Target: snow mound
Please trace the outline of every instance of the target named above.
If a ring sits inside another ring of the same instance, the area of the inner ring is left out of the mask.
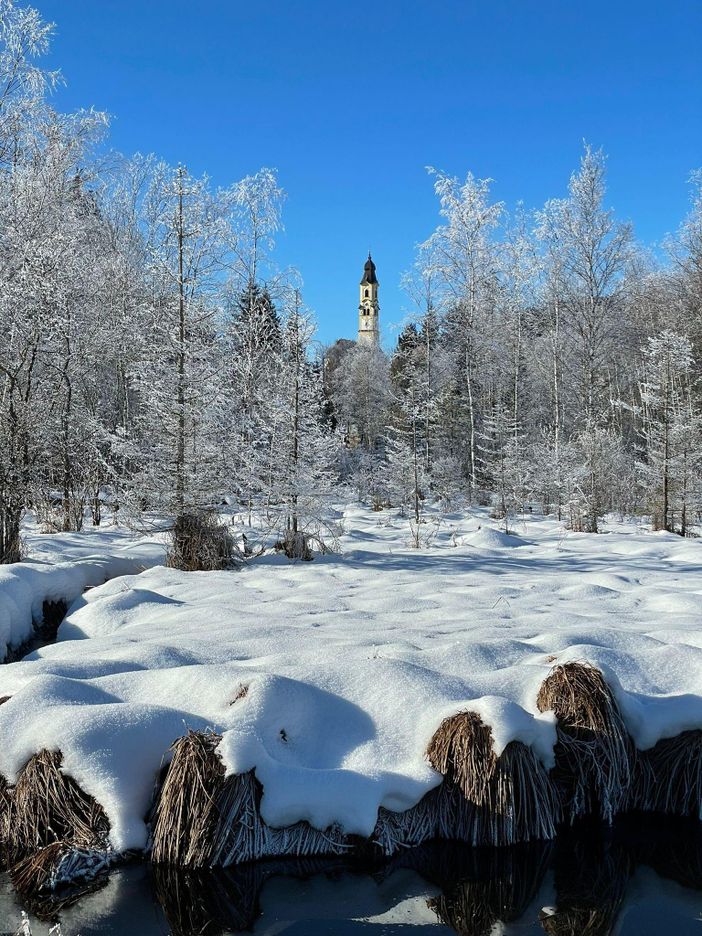
[[[166,551],[161,543],[152,539],[137,539],[125,531],[104,533],[100,542],[100,534],[86,534],[82,544],[80,534],[60,534],[28,537],[30,549],[43,557],[0,567],[0,662],[5,658],[8,648],[20,645],[33,637],[33,622],[41,622],[44,602],[64,601],[68,606],[89,587],[97,586],[116,576],[128,575],[163,562]],[[93,552],[99,543],[101,548],[100,555]],[[67,554],[72,559],[65,561]]]
[[[493,527],[481,526],[477,531],[464,537],[463,541],[465,545],[469,545],[479,549],[491,550],[513,548],[529,545],[525,540],[520,537],[513,534],[508,534]]]

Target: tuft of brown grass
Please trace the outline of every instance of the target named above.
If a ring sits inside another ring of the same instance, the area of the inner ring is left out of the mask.
[[[435,733],[427,749],[427,757],[434,769],[444,775],[446,790],[459,792],[463,801],[442,810],[454,827],[453,834],[444,821],[440,822],[442,837],[459,837],[476,845],[502,845],[553,838],[560,815],[559,804],[549,776],[532,749],[519,742],[511,742],[499,758],[495,755],[491,730],[474,712],[463,712],[445,719]]]
[[[0,775],[0,868],[2,865],[9,835],[10,821],[11,795],[7,782],[4,776]]]
[[[462,712],[445,719],[434,734],[427,749],[427,757],[433,768],[446,777],[452,785],[458,788],[466,799],[482,806],[489,797],[490,780],[494,776],[497,764],[497,758],[494,752],[491,728],[485,725],[477,714],[470,712]]]
[[[157,798],[152,825],[151,857],[154,863],[187,868],[221,867],[271,856],[304,856],[345,853],[351,848],[343,834],[337,827],[319,832],[304,821],[279,830],[266,825],[260,817],[261,786],[252,772],[225,778],[223,765],[215,750],[221,737],[211,732],[191,732],[172,745],[172,759]]]
[[[634,749],[615,699],[601,672],[587,663],[574,662],[556,666],[542,684],[537,697],[537,706],[541,712],[552,710],[556,714],[558,735],[554,776],[566,817],[572,822],[576,817],[593,814],[610,823],[626,801],[631,781]]]
[[[246,698],[248,694],[249,688],[248,684],[240,684],[237,688],[231,701],[229,705],[234,705],[235,703],[242,700]]]
[[[115,856],[108,853],[74,848],[63,842],[56,842],[25,858],[10,869],[10,876],[13,886],[33,914],[42,920],[54,921],[58,913],[76,902],[86,895],[94,892],[107,884],[107,872]]]
[[[176,518],[170,534],[170,543],[166,560],[166,566],[184,571],[214,571],[230,568],[236,564],[240,554],[233,537],[225,525],[221,523],[216,515],[210,512],[203,511],[181,514]]]
[[[190,731],[171,746],[172,758],[157,800],[152,821],[151,857],[154,863],[182,867],[205,867],[209,865],[209,853],[218,818],[216,801],[224,782],[224,767],[215,750],[221,738],[214,733]]]
[[[109,822],[103,809],[94,799],[83,791],[73,779],[61,771],[62,756],[60,752],[43,750],[31,758],[20,775],[16,785],[11,792],[7,832],[8,851],[15,862],[48,846],[59,843],[78,848],[106,848],[109,831]]]
[[[48,885],[61,859],[71,851],[64,841],[57,841],[38,850],[11,867],[10,874],[13,886],[18,893],[30,898],[38,896]]]
[[[596,733],[608,733],[617,719],[621,720],[611,692],[601,672],[589,664],[582,662],[572,662],[556,666],[542,684],[537,697],[537,706],[541,712],[552,710],[560,723],[569,729],[582,729]]]
[[[671,738],[661,740],[652,749],[637,753],[633,774],[633,780],[627,805],[629,808],[672,815],[702,818],[702,730],[689,730]]]

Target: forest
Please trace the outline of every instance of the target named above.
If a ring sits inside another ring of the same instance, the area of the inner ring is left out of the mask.
[[[605,153],[587,144],[562,196],[533,211],[494,201],[489,180],[430,170],[438,214],[435,231],[416,230],[418,245],[404,282],[412,309],[389,353],[342,340],[327,349],[314,340],[314,319],[303,299],[300,273],[276,266],[275,239],[283,224],[284,191],[275,171],[267,167],[224,188],[153,156],[123,156],[109,150],[107,115],[91,110],[66,115],[53,109],[50,94],[62,76],[41,66],[53,32],[37,11],[3,0],[0,9],[0,563],[22,559],[21,519],[31,509],[46,530],[69,531],[113,517],[140,527],[167,516],[173,524],[172,564],[185,568],[217,568],[230,562],[235,550],[255,550],[262,535],[275,538],[288,555],[309,557],[311,548],[334,548],[333,505],[347,499],[404,508],[416,547],[422,544],[425,505],[482,504],[508,524],[517,511],[554,513],[574,531],[598,532],[609,513],[647,517],[654,528],[694,536],[702,510],[702,172],[690,173],[690,212],[662,245],[641,245],[631,225],[607,206]],[[246,514],[257,534],[236,545],[218,516],[223,504]]]

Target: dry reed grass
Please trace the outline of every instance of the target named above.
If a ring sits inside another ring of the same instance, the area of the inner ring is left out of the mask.
[[[154,863],[188,868],[221,867],[269,856],[304,856],[345,853],[351,848],[338,828],[318,831],[304,821],[280,830],[267,826],[260,817],[261,787],[252,772],[225,778],[223,765],[215,750],[221,737],[213,733],[192,731],[172,745],[172,760],[157,798],[152,825],[151,859]]]
[[[570,822],[584,815],[596,815],[610,823],[626,802],[631,781],[634,750],[617,704],[601,672],[587,663],[574,662],[556,666],[542,684],[537,697],[537,706],[541,712],[553,710],[557,718],[556,766],[553,775],[563,807],[565,818]]]
[[[464,803],[446,811],[439,828],[442,837],[458,838],[476,845],[505,845],[553,837],[560,817],[559,803],[548,773],[530,748],[519,742],[510,743],[499,758],[495,755],[491,730],[475,713],[463,712],[445,719],[434,735],[427,750],[427,756],[433,767],[445,777],[444,785],[459,792]],[[456,823],[456,811],[460,821]]]
[[[232,567],[241,556],[230,531],[219,520],[217,516],[210,512],[193,512],[182,514],[176,518],[170,534],[170,546],[167,553],[166,566],[184,571],[216,571]]]
[[[62,756],[60,752],[43,750],[31,758],[20,775],[16,785],[10,794],[6,836],[8,851],[15,862],[55,843],[62,843],[70,847],[92,849],[107,849],[109,822],[102,807],[79,787],[75,781],[61,771]]]
[[[10,877],[14,888],[22,897],[24,903],[38,919],[55,922],[58,913],[89,894],[101,889],[107,882],[106,872],[109,868],[109,856],[103,853],[95,853],[74,849],[59,841],[22,860],[10,870]]]
[[[0,774],[0,857],[7,846],[7,842],[9,834],[11,800],[11,794],[6,779]]]
[[[61,860],[71,850],[63,841],[57,841],[33,853],[13,866],[10,871],[11,880],[16,891],[27,897],[34,897],[39,895],[52,878],[56,868]]]
[[[253,773],[225,778],[223,765],[216,752],[221,737],[213,733],[191,731],[173,744],[171,762],[156,800],[152,825],[151,856],[153,863],[186,868],[223,867],[265,857],[286,855],[298,857],[368,852],[389,855],[433,838],[458,839],[476,845],[501,845],[553,837],[560,810],[548,775],[529,747],[515,742],[498,758],[494,756],[491,731],[474,715],[465,712],[443,722],[429,746],[428,756],[434,767],[445,775],[446,781],[406,812],[379,811],[378,822],[369,841],[347,836],[336,826],[320,832],[304,821],[282,829],[269,828],[260,816],[261,788]]]
[[[172,759],[159,792],[152,819],[151,857],[154,862],[173,866],[188,867],[208,866],[204,860],[218,820],[216,800],[224,781],[224,767],[214,751],[221,737],[210,733],[190,731],[172,745]]]
[[[628,803],[628,808],[671,815],[702,818],[702,730],[691,730],[658,742],[652,749],[637,753]]]

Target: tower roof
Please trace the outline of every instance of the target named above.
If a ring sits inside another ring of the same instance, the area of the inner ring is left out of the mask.
[[[364,266],[364,272],[361,284],[369,283],[370,284],[377,284],[378,282],[376,275],[376,266],[372,260],[370,252],[369,253],[368,258]]]

